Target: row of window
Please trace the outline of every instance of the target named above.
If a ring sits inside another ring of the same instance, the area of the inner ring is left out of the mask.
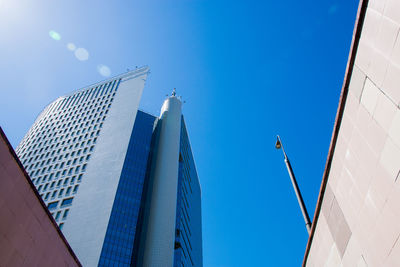
[[[73,110],[77,107],[79,107],[76,109],[79,109],[81,105],[81,101],[72,101],[70,100],[78,99],[78,95],[80,100],[82,95],[86,95],[89,96],[91,93],[91,99],[93,99],[94,94],[97,89],[101,89],[103,87],[108,84],[103,84],[102,86],[94,88],[87,89],[83,91],[76,93],[73,95],[64,98],[54,102],[53,105],[49,106],[47,111],[57,111],[61,109],[61,112],[65,113],[65,112]],[[84,100],[82,104],[94,103],[97,99],[97,103],[100,99],[104,100],[105,98],[105,94],[102,98],[102,93],[99,98],[98,96],[98,91],[93,101],[85,101],[89,99],[88,98],[88,97],[81,99]],[[110,97],[116,81],[114,81],[111,89],[108,93],[106,92],[107,97]],[[43,123],[39,122],[36,127],[33,128],[34,130],[43,125]],[[69,106],[72,102],[72,106],[70,108]],[[111,95],[115,96],[115,92]],[[115,91],[117,91],[117,88],[115,88]],[[80,112],[82,111],[81,109]],[[48,114],[43,114],[46,115]]]
[[[33,157],[36,156],[35,160],[40,156],[44,157],[45,155],[49,156],[51,150],[54,150],[52,156],[59,147],[58,152],[59,153],[66,150],[69,146],[69,149],[80,147],[84,146],[86,142],[92,141],[92,139],[87,140],[88,138],[92,138],[100,135],[100,130],[94,130],[89,134],[83,135],[86,131],[86,130],[90,131],[91,127],[82,129],[82,135],[78,137],[73,137],[73,135],[67,140],[59,142],[56,142],[61,140],[63,136],[59,136],[60,140],[56,137],[53,143],[53,139],[50,139],[51,143],[45,147],[41,147],[41,144],[37,149],[35,144],[32,148],[28,148],[24,154],[25,150],[22,150],[21,154],[21,158],[27,158],[31,156]],[[69,134],[68,132],[64,137],[68,138]],[[102,119],[103,122],[106,118],[106,115]],[[100,129],[103,123],[99,123]],[[81,133],[78,129],[77,134]],[[93,128],[97,128],[97,124]],[[84,141],[81,141],[83,137]],[[43,153],[43,155],[37,155]]]
[[[104,102],[96,103],[93,109],[93,104],[89,106],[90,102],[78,106],[77,111],[74,106],[68,110],[62,110],[48,115],[44,117],[37,123],[32,127],[33,131],[31,130],[21,143],[20,147],[18,147],[18,151],[26,148],[30,149],[29,145],[33,144],[37,144],[41,139],[46,140],[46,134],[50,132],[59,129],[63,129],[72,125],[82,122],[81,127],[85,125],[82,123],[89,119],[89,121],[92,117],[101,116],[108,113],[108,109],[110,108],[113,98],[110,99],[110,103],[107,102],[109,101],[104,99],[105,95],[102,99],[98,98],[97,101],[103,100]],[[97,112],[97,113],[93,115],[88,115],[91,113]],[[53,103],[59,105],[61,103]],[[108,94],[107,98],[111,97]],[[114,96],[115,92],[111,95]],[[92,125],[94,122],[92,120]],[[88,122],[85,124],[88,125]],[[74,96],[68,97],[70,98]],[[95,108],[97,107],[97,111]],[[99,107],[96,106],[100,105]],[[74,112],[71,111],[75,110]],[[83,118],[81,117],[86,116]]]
[[[32,155],[32,153],[39,153],[45,150],[51,149],[55,146],[49,146],[53,143],[58,143],[56,142],[61,141],[70,137],[71,140],[66,140],[67,143],[71,142],[82,141],[82,139],[92,138],[95,134],[95,130],[99,130],[97,127],[101,128],[103,124],[101,121],[105,119],[105,115],[102,119],[99,118],[97,122],[94,121],[90,124],[94,125],[87,128],[79,129],[77,130],[73,129],[69,132],[64,135],[60,133],[55,132],[43,137],[47,139],[39,144],[34,144],[26,149],[29,153],[22,154],[25,150],[23,148],[21,153],[22,155],[23,157]],[[49,145],[41,150],[34,150],[32,149],[43,147],[48,144]],[[60,143],[64,145],[65,141]],[[90,132],[90,137],[89,135]]]
[[[90,159],[91,155],[91,154],[84,156],[79,157],[81,151],[79,151],[75,157],[68,160],[62,160],[63,156],[61,155],[59,159],[55,158],[53,158],[52,162],[50,158],[47,162],[45,160],[41,162],[36,162],[36,164],[32,163],[32,164],[26,166],[26,170],[29,171],[31,175],[37,175],[52,172],[59,170],[61,171],[62,169],[77,165],[77,164],[81,164]],[[94,148],[94,147],[89,150],[89,152],[93,152]],[[84,153],[88,152],[85,148]],[[35,169],[37,171],[34,173]]]
[[[84,165],[79,165],[75,167],[71,167],[70,169],[65,169],[62,171],[58,171],[54,173],[49,174],[48,179],[48,181],[55,179],[57,180],[58,178],[66,176],[69,176],[73,174],[77,174],[81,172],[85,172],[87,167],[87,164],[82,164]],[[40,174],[44,174],[46,170],[46,167],[42,169],[38,169],[35,173],[33,169],[30,174],[30,177],[35,178]],[[41,180],[39,179],[38,179],[39,181]]]
[[[67,149],[63,149],[63,151],[60,149],[57,151],[53,151],[50,156],[52,156],[57,153],[57,155],[51,159],[48,159],[49,155],[44,156],[44,154],[41,155],[38,159],[34,159],[32,158],[28,160],[28,159],[23,160],[23,163],[27,170],[29,170],[33,168],[41,167],[45,164],[50,164],[59,161],[65,162],[65,160],[69,157],[71,160],[74,156],[78,157],[82,154],[86,154],[88,151],[91,152],[94,150],[94,146],[97,141],[98,140],[94,140],[93,144],[90,148],[88,147],[83,148],[83,149],[79,148],[79,149],[71,152],[65,150]],[[67,152],[64,154],[60,152],[62,152],[64,152],[65,151]],[[31,166],[28,164],[32,162]],[[41,159],[44,158],[43,160]],[[47,163],[46,161],[47,158]]]
[[[70,119],[71,121],[62,125],[48,129],[44,132],[41,132],[41,135],[46,134],[49,135],[40,136],[35,139],[29,141],[26,145],[32,145],[26,148],[29,149],[33,149],[37,147],[41,147],[42,145],[46,145],[47,143],[51,143],[52,139],[48,139],[57,135],[57,134],[61,135],[67,130],[71,131],[83,128],[89,126],[89,124],[93,125],[95,122],[99,122],[101,121],[104,113],[104,117],[108,113],[108,109],[104,112],[96,113],[87,117],[83,119],[76,120],[74,116]],[[96,121],[96,116],[100,117]],[[51,127],[54,123],[50,124]]]
[[[61,188],[59,191],[57,190],[51,192],[47,192],[44,196],[44,194],[41,194],[42,197],[46,202],[50,197],[51,194],[51,199],[59,198],[65,196],[69,196],[71,193],[72,190],[72,194],[76,194],[79,187],[79,185],[75,185],[74,187],[71,186],[65,189],[66,188]],[[65,194],[64,196],[64,192],[65,190]],[[73,191],[72,189],[73,187]]]
[[[26,148],[29,150],[41,147],[53,141],[52,137],[59,136],[60,136],[68,131],[73,133],[75,129],[77,133],[81,128],[82,133],[86,133],[86,128],[84,128],[90,125],[95,125],[93,124],[98,123],[103,120],[108,112],[108,110],[106,110],[103,117],[103,112],[89,116],[88,121],[86,121],[86,116],[83,122],[78,125],[81,120],[71,122],[67,124],[67,129],[65,126],[61,127],[61,126],[53,128],[48,129],[45,133],[49,134],[42,137],[39,137],[38,140],[33,140],[28,143],[28,145],[32,145]],[[43,138],[43,141],[41,141],[41,138]],[[99,118],[96,119],[97,115]],[[57,138],[53,139],[56,141]],[[61,129],[59,130],[57,132],[57,129]],[[72,122],[72,126],[70,125]]]
[[[61,219],[61,220],[65,220],[67,218],[69,211],[69,209],[64,209],[66,210],[61,210],[56,212],[54,216],[54,213],[52,213],[52,215],[56,221],[57,222]],[[62,218],[61,216],[62,212],[63,213]]]
[[[60,208],[64,208],[68,206],[70,206],[72,205],[73,197],[68,198],[64,199],[61,202],[60,201],[56,201],[52,202],[47,205],[48,209],[51,211],[57,208],[60,202],[60,207]]]
[[[91,154],[86,155],[86,159],[84,155],[79,158],[79,156],[81,151],[79,150],[75,158],[72,158],[76,155],[74,150],[71,154],[71,159],[66,160],[69,158],[70,154],[68,153],[64,155],[60,155],[58,159],[57,158],[57,157],[53,158],[53,160],[49,159],[48,158],[47,163],[44,159],[41,163],[40,161],[35,164],[29,165],[26,168],[26,170],[29,170],[33,168],[43,167],[46,163],[47,169],[48,173],[49,172],[53,169],[54,170],[61,169],[65,166],[76,165],[79,161],[79,163],[83,163],[85,159],[87,162],[90,158]],[[55,163],[55,165],[54,166],[49,164],[51,164],[58,161],[61,164]],[[87,148],[84,152],[85,153],[87,152]]]
[[[52,184],[51,182],[50,188],[54,187],[55,186],[54,184],[57,180],[57,187],[64,185],[64,186],[68,185],[69,179],[71,178],[70,183],[72,186],[75,182],[76,176],[72,176],[72,177],[69,177],[65,178],[64,182],[62,185],[63,179],[55,180]],[[45,176],[32,179],[32,181],[36,186],[40,184],[40,183],[44,184],[47,180],[48,182],[52,181],[52,174],[49,175],[51,176],[45,175]],[[77,181],[78,183],[81,182],[83,174],[84,173],[82,173],[78,175]]]

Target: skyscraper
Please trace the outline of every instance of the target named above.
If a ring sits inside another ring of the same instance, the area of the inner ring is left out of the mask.
[[[181,101],[174,93],[164,101],[159,118],[138,110],[140,99],[149,68],[143,67],[63,96],[48,105],[37,118],[33,125],[21,142],[16,151],[32,180],[83,266],[202,266],[201,201],[201,191],[184,119],[181,110]]]

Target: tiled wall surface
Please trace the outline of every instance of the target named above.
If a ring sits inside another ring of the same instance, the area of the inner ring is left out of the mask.
[[[55,224],[51,220],[51,215],[46,213],[45,207],[40,203],[39,196],[35,194],[33,189],[13,156],[9,150],[12,146],[8,146],[2,136],[0,136],[0,179],[1,183],[0,190],[0,266],[80,266],[80,263],[74,257],[58,231]]]
[[[349,87],[343,118],[335,148],[327,185],[310,250],[306,262],[306,266],[400,266],[400,183],[399,179],[400,161],[400,55],[400,0],[369,0]]]

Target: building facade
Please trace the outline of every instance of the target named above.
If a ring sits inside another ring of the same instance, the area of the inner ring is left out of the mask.
[[[181,100],[174,94],[165,100],[159,117],[138,110],[140,99],[149,70],[144,67],[77,91],[69,95],[61,97],[48,105],[38,117],[16,150],[25,168],[54,218],[79,259],[84,266],[202,266],[201,211],[201,195],[199,182],[181,109]]]
[[[348,63],[329,153],[317,206],[304,260],[303,266],[400,266],[400,110],[400,1],[390,0],[361,0],[359,7]]]

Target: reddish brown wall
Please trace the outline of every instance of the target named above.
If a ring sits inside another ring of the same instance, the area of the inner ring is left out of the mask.
[[[28,176],[25,172],[3,132],[0,127],[0,266],[80,266],[80,264],[61,232],[56,225],[33,185],[32,185]]]

